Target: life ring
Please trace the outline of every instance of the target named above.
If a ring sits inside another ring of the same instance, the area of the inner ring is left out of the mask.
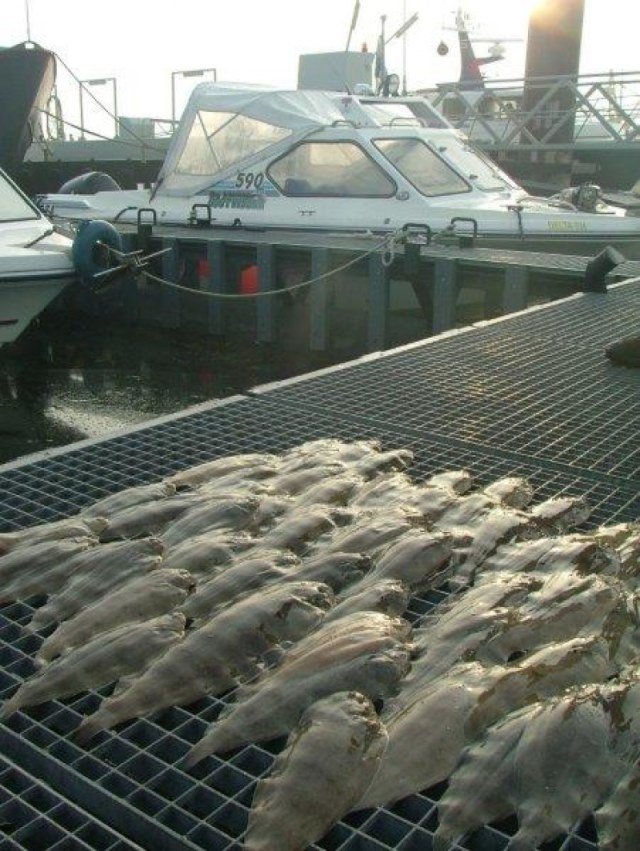
[[[83,282],[90,283],[96,279],[96,275],[107,271],[117,263],[109,248],[122,253],[123,248],[121,234],[109,223],[102,220],[91,220],[80,225],[72,247],[72,257],[76,271]]]

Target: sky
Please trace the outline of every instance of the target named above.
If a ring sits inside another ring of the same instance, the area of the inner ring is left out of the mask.
[[[352,14],[354,0],[136,0],[29,0],[32,39],[58,53],[80,79],[116,77],[119,115],[167,118],[171,113],[171,74],[176,71],[216,67],[219,80],[262,83],[296,88],[298,54],[344,50]],[[459,57],[455,33],[441,29],[452,24],[456,4],[445,0],[361,0],[361,11],[351,46],[358,50],[364,41],[374,51],[382,13],[387,15],[387,35],[392,33],[415,11],[420,16],[406,36],[408,88],[413,89],[458,79]],[[636,0],[586,0],[581,67],[582,72],[636,71],[640,65],[637,19],[628,19]],[[536,0],[466,0],[462,5],[470,15],[477,37],[525,38],[528,15]],[[0,0],[0,39],[5,46],[26,40],[26,0]],[[510,78],[524,75],[525,41],[507,44],[506,60],[488,67],[486,77]],[[78,92],[63,68],[58,77],[65,118],[78,121]],[[387,68],[402,71],[402,39],[396,39],[387,46]],[[86,126],[107,134],[113,124],[87,104]],[[176,76],[175,83],[178,114],[196,80]],[[111,109],[111,86],[92,88]],[[448,56],[440,57],[435,48],[442,39],[451,47]],[[478,45],[478,54],[488,46]]]

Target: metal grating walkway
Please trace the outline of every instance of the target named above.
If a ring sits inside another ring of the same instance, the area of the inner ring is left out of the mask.
[[[10,529],[67,515],[108,492],[151,480],[218,455],[256,450],[279,451],[305,440],[326,435],[347,439],[376,436],[390,446],[408,446],[417,453],[412,472],[417,479],[444,468],[467,466],[481,483],[512,472],[529,477],[540,499],[560,493],[585,493],[595,509],[592,524],[640,517],[640,371],[611,366],[601,355],[603,344],[637,329],[640,306],[640,281],[614,288],[607,296],[580,296],[500,322],[487,324],[256,392],[251,396],[211,405],[120,436],[0,469],[0,528]],[[28,821],[0,843],[0,849],[114,848],[211,849],[218,851],[239,847],[256,778],[269,767],[276,747],[248,746],[226,758],[210,757],[188,775],[175,765],[219,711],[224,701],[211,699],[126,724],[117,734],[103,733],[86,749],[78,748],[67,735],[98,702],[98,695],[88,694],[69,701],[53,701],[11,717],[0,729],[0,751],[38,784],[48,784],[47,796],[33,793],[21,817],[58,825],[52,833],[30,830]],[[337,825],[317,847],[330,851],[428,851],[436,821],[436,801],[442,790],[435,788],[385,809],[360,813]],[[17,603],[0,608],[0,700],[32,669],[31,655],[39,639],[19,633],[29,616],[29,605]],[[515,825],[506,823],[481,829],[459,846],[467,851],[504,851]],[[594,824],[589,820],[570,835],[545,847],[549,851],[596,851]],[[447,596],[447,588],[411,602],[412,618],[418,618]],[[66,807],[84,845],[60,833],[71,830],[50,816]],[[0,762],[0,807],[5,775]],[[23,792],[10,790],[20,805]],[[0,808],[0,832],[6,832]],[[83,840],[83,832],[99,839]]]

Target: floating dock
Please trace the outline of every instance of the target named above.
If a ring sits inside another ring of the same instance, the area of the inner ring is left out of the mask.
[[[540,499],[560,494],[584,494],[594,508],[590,525],[640,518],[640,370],[615,366],[602,355],[605,344],[640,331],[640,278],[614,286],[605,294],[580,294],[500,320],[482,323],[392,351],[375,353],[350,363],[204,405],[102,440],[85,442],[13,462],[0,468],[0,528],[9,530],[66,516],[108,493],[153,480],[219,455],[254,451],[278,452],[313,437],[380,438],[387,446],[412,448],[417,456],[410,473],[417,479],[446,468],[468,467],[481,485],[508,473],[527,476]],[[239,849],[256,778],[269,768],[274,756],[269,746],[248,745],[228,759],[209,757],[187,774],[176,765],[225,703],[214,698],[126,724],[118,733],[103,733],[87,748],[77,748],[69,735],[82,715],[96,708],[100,697],[91,693],[65,702],[53,701],[16,714],[0,725],[0,823],[5,834],[1,849],[94,849],[157,848],[166,851]],[[432,847],[438,787],[385,808],[354,814],[339,824],[315,847],[327,851],[423,851]],[[20,633],[32,610],[23,602],[0,608],[0,700],[8,696],[22,677],[32,673],[36,637]],[[469,851],[504,851],[509,841],[509,826],[483,828],[457,847]],[[559,851],[596,851],[598,841],[590,819],[552,846]],[[412,600],[409,618],[417,620],[448,596],[446,588]]]
[[[604,290],[605,284],[640,275],[640,260],[598,266],[593,257],[473,246],[473,220],[460,221],[457,234],[446,235],[449,244],[439,244],[423,226],[421,234],[407,234],[408,242],[381,247],[381,237],[237,228],[153,226],[145,223],[145,211],[140,211],[142,227],[119,225],[128,250],[165,251],[151,269],[156,279],[139,276],[115,285],[114,298],[127,319],[172,328],[195,327],[216,336],[250,336],[256,343],[294,343],[298,349],[321,352],[346,349],[371,352],[450,329],[473,318],[502,316],[543,301],[591,288]],[[241,299],[243,270],[254,267],[254,290]],[[103,308],[99,297],[92,310],[100,316]],[[158,278],[174,285],[163,287]],[[83,293],[84,304],[92,304]]]

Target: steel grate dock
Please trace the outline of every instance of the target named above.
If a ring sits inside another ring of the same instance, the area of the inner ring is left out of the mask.
[[[65,516],[111,491],[152,480],[218,455],[250,451],[279,451],[308,439],[327,435],[349,440],[376,436],[388,446],[407,446],[417,453],[412,472],[417,480],[444,468],[467,466],[481,484],[511,472],[529,477],[539,499],[563,493],[585,494],[594,508],[591,524],[640,518],[640,371],[611,366],[600,354],[605,343],[639,329],[640,281],[613,288],[607,296],[589,295],[443,337],[217,403],[108,439],[0,468],[0,528],[12,529]],[[100,696],[90,693],[68,701],[53,701],[12,716],[0,728],[0,791],[0,849],[141,848],[226,850],[240,847],[256,777],[268,769],[281,743],[243,748],[224,759],[209,757],[188,774],[176,765],[229,698],[207,700],[123,725],[117,733],[102,733],[86,748],[77,748],[70,735],[82,716],[96,707]],[[339,824],[315,847],[327,851],[429,851],[437,821],[436,805],[442,786],[411,797],[391,807],[355,814]],[[20,632],[30,616],[30,605],[22,602],[0,607],[0,700],[33,670],[31,657],[39,639]],[[504,851],[516,827],[507,822],[482,828],[457,847],[466,851]],[[567,836],[545,846],[545,851],[595,851],[598,839],[591,819]],[[411,602],[410,618],[417,621],[448,596],[447,587]]]

